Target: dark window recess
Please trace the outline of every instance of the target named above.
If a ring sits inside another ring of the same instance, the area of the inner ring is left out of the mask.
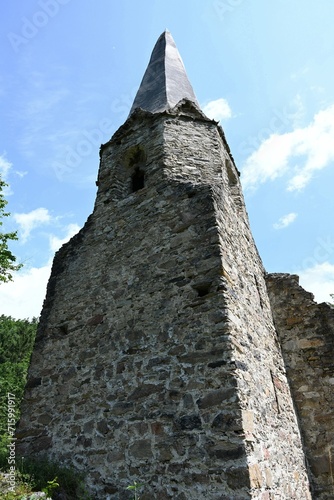
[[[132,192],[135,192],[143,188],[144,188],[145,183],[144,172],[142,171],[137,167],[134,172],[132,176]]]
[[[194,289],[197,291],[198,297],[203,297],[209,294],[210,293],[211,283],[209,284],[203,284],[194,286]]]

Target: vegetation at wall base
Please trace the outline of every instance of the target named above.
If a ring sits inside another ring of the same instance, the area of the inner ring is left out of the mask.
[[[16,320],[9,316],[0,315],[0,322],[0,498],[6,500],[17,500],[30,499],[34,492],[45,492],[44,498],[60,498],[68,500],[89,500],[89,496],[84,487],[83,475],[78,474],[76,470],[53,462],[44,457],[33,458],[29,457],[23,458],[16,457],[15,468],[15,491],[8,491],[8,480],[5,475],[9,472],[8,454],[10,439],[8,432],[8,413],[9,409],[8,394],[13,398],[13,414],[17,423],[20,416],[20,405],[23,395],[31,355],[35,339],[38,322],[36,318],[29,320]]]
[[[90,500],[90,497],[84,485],[84,475],[79,473],[74,468],[64,466],[50,460],[42,456],[40,457],[22,457],[17,459],[16,466],[16,479],[15,492],[9,492],[5,493],[5,486],[4,473],[0,479],[0,491],[4,500],[21,500],[25,498],[29,498],[34,492],[44,492],[46,497],[54,499],[60,498],[68,500]]]

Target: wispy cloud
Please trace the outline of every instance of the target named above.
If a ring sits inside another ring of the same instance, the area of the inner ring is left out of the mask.
[[[60,110],[64,104],[65,97],[69,94],[65,89],[45,89],[40,91],[38,96],[34,96],[24,102],[21,107],[20,112],[24,118],[24,125],[21,137],[19,137],[19,142],[22,152],[28,157],[33,157],[38,146],[41,142],[50,143],[48,133],[54,117],[59,115]],[[58,144],[61,138],[58,138]]]
[[[224,120],[228,119],[232,117],[232,111],[226,99],[220,97],[219,99],[211,101],[202,107],[203,112],[211,119],[218,121]]]
[[[291,105],[294,109],[294,112],[290,112],[289,114],[289,118],[291,121],[293,129],[295,129],[302,126],[305,118],[306,110],[302,99],[300,95],[301,94],[297,94],[293,100],[291,101]]]
[[[55,252],[73,236],[80,230],[80,226],[74,223],[68,225],[65,229],[66,233],[64,237],[60,238],[54,235],[49,235],[49,240],[50,248],[52,252]]]
[[[44,89],[40,95],[34,97],[26,102],[24,107],[25,117],[35,117],[36,115],[40,115],[52,109],[70,93],[64,89]]]
[[[261,144],[257,150],[248,157],[242,168],[242,180],[244,188],[254,188],[263,183],[288,174],[287,191],[298,191],[303,189],[311,180],[316,172],[330,165],[334,160],[334,104],[317,113],[310,124],[302,128],[297,128],[291,132],[282,134],[273,134]]]
[[[293,223],[296,218],[298,214],[293,212],[290,213],[285,215],[280,218],[277,223],[273,224],[274,229],[283,229],[287,227],[292,223]]]
[[[303,270],[304,271],[299,272],[300,278],[300,283],[302,287],[309,291],[313,293],[317,302],[325,302],[332,301],[330,294],[334,294],[334,265],[328,262],[324,262],[320,264],[316,264],[313,266]]]
[[[7,180],[6,179],[10,170],[12,166],[12,163],[8,161],[5,155],[0,155],[0,175],[3,180]]]
[[[52,217],[47,209],[42,207],[31,211],[27,213],[14,213],[13,216],[14,219],[19,226],[21,234],[20,235],[20,239],[21,243],[25,243],[29,237],[32,230],[43,225],[48,224],[52,221]]]
[[[22,178],[29,173],[26,171],[16,171],[14,172],[18,177]]]
[[[17,91],[17,100],[11,111],[10,120],[19,121],[20,127],[17,140],[23,154],[29,158],[36,156],[36,150],[40,151],[41,147],[48,144],[47,134],[51,129],[53,130],[58,118],[61,116],[69,98],[71,93],[69,89],[64,85],[64,74],[65,70],[61,67],[46,67],[45,72],[37,71],[31,69],[32,64],[30,50],[21,60],[21,70],[24,74],[26,85]]]
[[[290,78],[293,80],[299,79],[303,77],[308,73],[310,72],[310,68],[309,66],[305,66],[301,68],[300,68],[292,73],[291,72]]]

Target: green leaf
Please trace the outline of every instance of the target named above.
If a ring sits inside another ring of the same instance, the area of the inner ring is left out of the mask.
[[[22,264],[15,264],[16,258],[8,248],[8,242],[12,240],[16,240],[18,239],[16,231],[12,232],[4,233],[0,232],[0,282],[7,282],[13,279],[11,272],[19,270],[22,266]],[[4,225],[1,220],[2,218],[10,216],[10,213],[4,211],[4,207],[7,205],[7,201],[6,201],[2,192],[4,187],[8,185],[0,178],[0,226]]]

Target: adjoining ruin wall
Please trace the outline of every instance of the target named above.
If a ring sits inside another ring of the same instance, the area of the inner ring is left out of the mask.
[[[17,434],[19,451],[24,454],[44,453],[86,472],[88,484],[97,498],[128,499],[125,487],[135,480],[146,484],[142,498],[230,500],[310,498],[301,441],[265,286],[264,271],[250,232],[237,172],[229,155],[220,129],[186,103],[174,112],[154,114],[137,111],[102,149],[95,207],[85,226],[55,257],[32,360]]]
[[[313,499],[329,500],[334,498],[334,340],[334,309],[325,303],[318,304],[314,302],[312,294],[305,291],[299,284],[299,276],[286,274],[269,274],[266,280],[276,328],[279,336],[288,378],[299,420],[311,479]]]

